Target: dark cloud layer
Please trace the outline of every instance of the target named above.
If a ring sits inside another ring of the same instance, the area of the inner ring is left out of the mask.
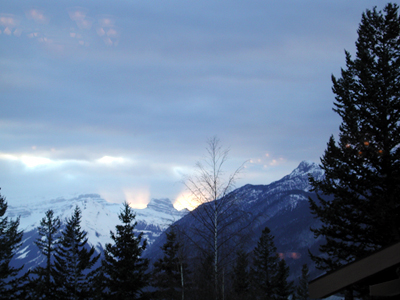
[[[251,159],[239,183],[265,184],[286,174],[302,160],[318,161],[330,135],[336,133],[341,120],[331,111],[333,100],[330,78],[332,73],[337,75],[344,64],[344,48],[353,53],[362,12],[375,5],[382,9],[386,1],[286,1],[95,1],[35,1],[35,7],[28,1],[2,3],[0,7],[0,103],[0,162],[1,166],[0,185],[10,200],[26,201],[34,197],[62,196],[68,193],[98,192],[111,201],[129,200],[144,204],[149,197],[179,197],[183,191],[182,174],[190,173],[193,165],[204,154],[206,139],[216,135],[231,149],[230,167]]]

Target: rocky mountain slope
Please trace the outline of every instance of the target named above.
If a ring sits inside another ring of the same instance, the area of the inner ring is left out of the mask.
[[[319,226],[318,221],[314,219],[310,212],[308,202],[309,197],[315,197],[315,193],[311,192],[308,180],[310,174],[317,179],[323,177],[323,172],[315,163],[303,161],[293,172],[279,180],[267,185],[246,185],[234,191],[237,201],[235,209],[249,213],[249,218],[245,221],[250,223],[246,231],[246,241],[243,246],[249,252],[254,249],[263,230],[267,225],[275,237],[275,244],[281,257],[285,258],[291,270],[291,279],[301,274],[301,267],[304,263],[308,264],[311,270],[311,277],[319,274],[313,266],[308,254],[308,249],[317,254],[320,240],[316,240],[309,228]],[[154,242],[145,255],[151,258],[156,258],[162,255],[160,248],[166,239],[163,234]],[[182,228],[190,228],[196,222],[192,211],[175,224]],[[194,235],[190,238],[198,241]]]

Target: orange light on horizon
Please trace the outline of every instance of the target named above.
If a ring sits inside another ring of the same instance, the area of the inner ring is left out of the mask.
[[[148,203],[150,202],[150,192],[149,188],[145,187],[141,188],[132,188],[124,189],[123,194],[124,192],[125,200],[128,204],[129,202],[129,206],[133,208],[140,209],[146,208]]]
[[[194,199],[194,198],[189,192],[185,191],[178,195],[173,204],[174,208],[178,210],[187,209],[191,211],[195,209],[200,203]]]

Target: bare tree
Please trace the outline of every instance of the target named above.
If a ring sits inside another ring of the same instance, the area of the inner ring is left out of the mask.
[[[212,252],[213,260],[213,274],[215,299],[219,299],[219,277],[222,273],[228,260],[226,255],[221,254],[228,252],[232,253],[232,249],[225,251],[239,235],[243,230],[249,226],[245,213],[237,205],[240,201],[232,191],[235,185],[235,181],[244,167],[244,163],[231,174],[226,176],[223,169],[228,157],[229,150],[221,148],[219,139],[215,137],[208,141],[207,146],[207,157],[196,164],[196,173],[186,179],[185,184],[191,195],[192,200],[196,201],[199,207],[191,212],[196,222],[195,226],[191,226],[195,233],[191,239],[203,252]]]

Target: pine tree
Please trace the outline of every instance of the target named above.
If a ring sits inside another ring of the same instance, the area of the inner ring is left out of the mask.
[[[389,3],[382,12],[375,9],[364,12],[358,31],[357,50],[354,61],[346,51],[346,69],[341,71],[341,78],[337,79],[332,75],[333,87],[336,101],[334,110],[342,118],[338,142],[331,136],[321,162],[321,167],[326,172],[323,180],[310,179],[311,185],[320,196],[318,201],[309,200],[312,212],[324,224],[319,228],[312,229],[316,237],[323,236],[327,241],[321,246],[320,251],[325,255],[320,257],[312,256],[318,268],[325,271],[330,271],[400,240],[400,202],[398,196],[400,192],[400,91],[399,87],[400,75],[400,20],[398,14],[398,5]],[[331,196],[333,200],[322,199],[327,195]]]
[[[59,217],[54,217],[54,213],[52,209],[45,212],[45,217],[42,219],[38,228],[39,238],[35,242],[41,252],[46,258],[46,263],[45,267],[36,267],[32,273],[39,277],[34,279],[36,291],[36,299],[51,299],[56,287],[54,280],[54,274],[55,270],[54,261],[55,248],[58,242],[59,236],[59,230],[61,223]]]
[[[111,237],[114,242],[113,244],[106,244],[104,254],[103,267],[106,278],[106,287],[107,299],[116,299],[120,300],[135,299],[140,299],[145,296],[144,289],[149,284],[149,275],[147,271],[149,263],[148,259],[141,258],[142,252],[146,249],[147,243],[147,239],[141,243],[143,232],[135,236],[134,229],[137,224],[135,220],[135,213],[126,201],[123,206],[123,209],[119,215],[119,218],[123,225],[116,225],[116,233],[111,232]]]
[[[275,300],[287,300],[290,295],[292,294],[293,290],[293,282],[289,282],[288,280],[289,274],[289,268],[286,263],[285,259],[281,259],[278,264],[277,273],[276,277],[275,278]]]
[[[78,299],[86,299],[89,295],[89,285],[88,274],[91,269],[99,258],[99,255],[93,257],[95,250],[93,246],[88,251],[87,238],[87,233],[81,229],[80,223],[81,221],[81,211],[77,205],[71,217],[67,220],[65,229],[62,232],[62,236],[59,244],[56,250],[55,259],[55,271],[54,276],[56,285],[60,288],[57,289],[57,296],[61,299],[69,299],[73,300]]]
[[[187,279],[187,264],[183,262],[182,257],[180,257],[179,252],[181,245],[177,240],[177,235],[173,228],[170,232],[166,232],[167,240],[165,244],[161,248],[165,256],[154,263],[153,278],[153,285],[157,290],[155,293],[155,298],[160,299],[173,300],[184,299],[185,291],[185,282]]]
[[[308,282],[309,280],[309,270],[307,264],[304,264],[302,267],[302,273],[298,284],[296,288],[296,299],[299,300],[309,300]]]
[[[213,269],[214,271],[214,266],[213,251],[207,252],[201,252],[196,258],[197,261],[193,263],[195,265],[193,275],[193,287],[192,296],[190,299],[200,300],[207,299],[212,299],[215,297],[214,292],[214,277],[213,279],[214,274]]]
[[[254,251],[253,267],[251,269],[251,280],[253,287],[254,299],[264,299],[266,300],[273,299],[276,291],[276,282],[275,282],[278,271],[278,267],[279,259],[277,251],[273,241],[274,237],[268,227],[265,227]]]
[[[249,299],[250,285],[249,274],[250,276],[249,267],[249,255],[241,248],[237,251],[235,263],[233,269],[233,291],[236,299]]]
[[[24,267],[17,268],[11,267],[10,263],[21,243],[23,232],[18,230],[19,222],[19,218],[15,220],[11,220],[5,216],[8,206],[5,198],[0,194],[0,299],[13,299],[17,292],[15,288],[18,283],[18,272]]]

